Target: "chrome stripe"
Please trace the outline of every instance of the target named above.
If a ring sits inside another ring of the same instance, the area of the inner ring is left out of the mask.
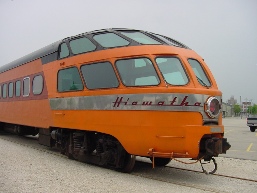
[[[114,95],[92,96],[71,97],[59,98],[50,98],[50,105],[52,110],[150,110],[173,111],[196,111],[200,112],[204,111],[204,104],[209,96],[210,95],[192,94],[159,94],[134,94]],[[217,97],[219,101],[221,97]]]
[[[203,117],[203,121],[210,120],[216,120],[219,118],[210,119],[204,111],[204,106],[209,96],[210,95],[192,94],[174,94],[161,93],[157,94],[129,94],[94,96],[69,97],[61,98],[50,98],[50,105],[52,110],[132,110],[171,111],[176,111],[183,112],[181,111],[197,112],[201,113]],[[221,96],[216,96],[216,97],[221,104]]]

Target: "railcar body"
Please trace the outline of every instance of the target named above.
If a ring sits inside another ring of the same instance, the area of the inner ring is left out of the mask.
[[[222,153],[226,153],[230,146],[224,136],[224,129],[220,112],[222,101],[222,95],[217,86],[214,78],[204,61],[199,55],[183,44],[165,36],[139,30],[125,29],[106,29],[86,33],[63,39],[0,68],[0,120],[2,127],[16,133],[25,135],[29,134],[36,135],[39,131],[39,143],[50,147],[57,146],[63,154],[82,161],[110,166],[122,171],[128,172],[132,170],[137,155],[151,158],[155,165],[165,165],[173,158],[184,158],[203,159],[208,161]]]

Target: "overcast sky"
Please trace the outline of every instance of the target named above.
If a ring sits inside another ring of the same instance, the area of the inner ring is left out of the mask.
[[[23,56],[63,38],[98,29],[119,27],[139,29],[158,33],[176,39],[190,47],[203,57],[214,75],[220,89],[223,93],[223,101],[227,101],[232,95],[240,102],[240,95],[242,100],[251,100],[257,104],[257,0],[141,0],[130,0],[126,1],[118,0],[0,0],[0,35],[1,39],[0,50],[0,66],[6,64]]]

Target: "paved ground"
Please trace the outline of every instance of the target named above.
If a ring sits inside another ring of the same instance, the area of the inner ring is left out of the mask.
[[[257,187],[257,161],[235,159],[231,158],[217,158],[218,168],[217,173],[230,176],[250,179],[252,180],[246,180],[228,177],[213,175],[206,175],[202,173],[188,171],[174,168],[175,167],[182,167],[200,171],[200,164],[186,165],[173,161],[168,165],[171,167],[164,167],[152,169],[150,163],[137,161],[134,170],[131,174],[126,174],[69,159],[47,148],[38,145],[37,140],[30,140],[20,137],[15,138],[8,136],[0,136],[0,193],[44,193],[49,192],[54,193],[87,192],[111,192],[123,192],[154,193],[158,192],[162,193],[179,192],[185,193],[214,192],[255,192]]]
[[[228,140],[232,147],[228,150],[226,155],[221,156],[228,157],[244,159],[257,160],[257,129],[255,132],[251,132],[249,128],[246,124],[246,117],[240,118],[242,117],[235,117],[231,118],[225,118],[223,119],[223,123],[225,127],[225,136]]]
[[[218,169],[216,173],[223,176],[211,175],[189,171],[181,169],[188,169],[196,171],[201,171],[200,163],[187,165],[172,160],[170,164],[166,167],[152,169],[149,159],[143,158],[138,158],[134,169],[131,174],[126,174],[88,164],[83,163],[68,159],[53,150],[38,144],[36,139],[29,139],[24,137],[9,135],[0,135],[0,193],[18,193],[51,192],[55,193],[86,192],[150,192],[186,192],[194,193],[203,192],[256,192],[257,188],[257,163],[256,159],[257,149],[257,139],[256,132],[252,132],[247,128],[245,119],[235,118],[224,118],[225,134],[232,146],[231,150],[223,157],[216,158],[218,165]],[[182,161],[192,161],[187,159]]]

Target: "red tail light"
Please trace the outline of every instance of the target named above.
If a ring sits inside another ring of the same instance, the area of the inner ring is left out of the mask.
[[[220,112],[221,106],[220,102],[219,101],[216,97],[209,97],[206,103],[206,110],[205,110],[207,114],[210,118],[214,118],[218,116]]]

